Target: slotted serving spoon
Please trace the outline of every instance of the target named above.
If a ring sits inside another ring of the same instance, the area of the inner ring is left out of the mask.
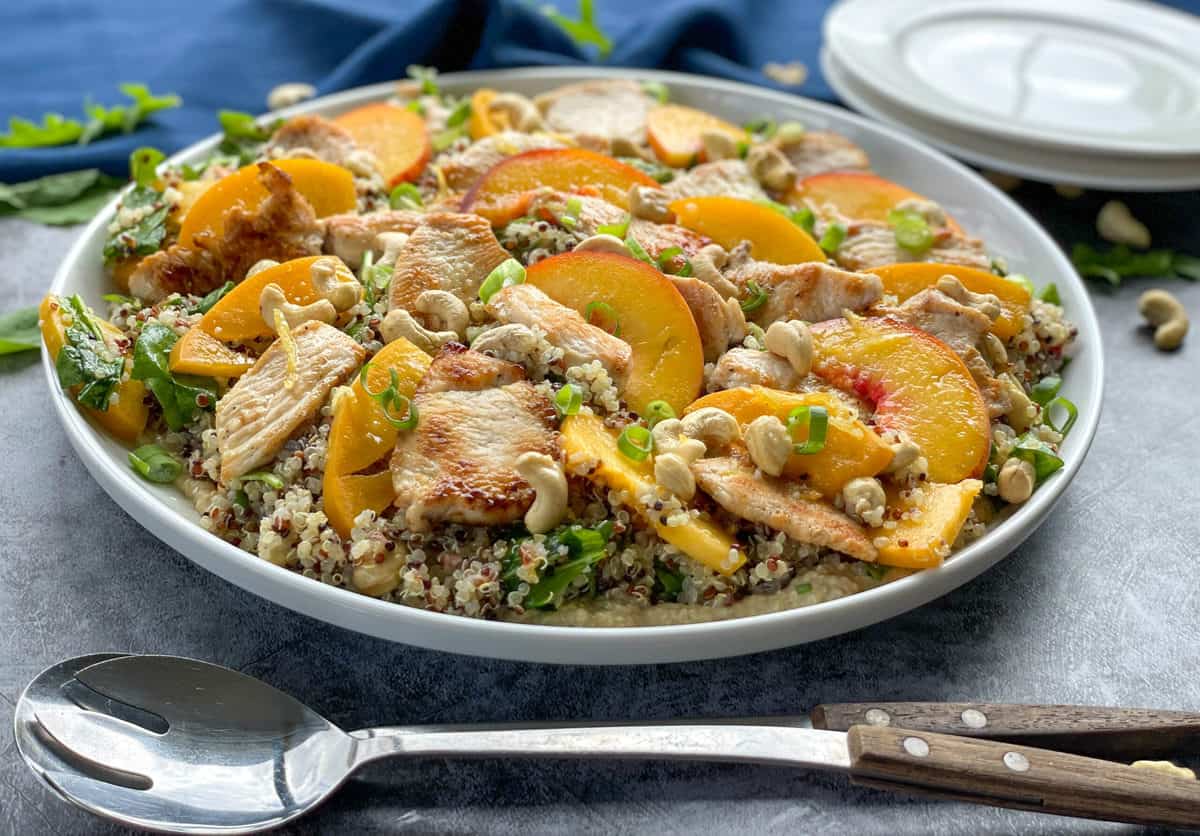
[[[945,704],[895,704],[889,710],[859,706],[824,706],[814,713],[818,723],[867,720],[844,731],[808,728],[806,720],[793,718],[642,725],[381,727],[347,733],[288,695],[260,681],[227,668],[179,657],[102,654],[69,660],[44,671],[24,690],[14,715],[17,745],[27,763],[58,794],[88,811],[124,824],[168,832],[239,833],[279,826],[315,808],[363,764],[385,757],[489,757],[604,758],[728,761],[846,771],[855,783],[995,806],[1154,825],[1200,827],[1200,782],[1105,761],[992,740],[932,732],[929,728],[959,727],[976,735],[987,733],[986,715],[976,709],[950,712]],[[1107,730],[1134,734],[1141,727],[1150,742],[1196,740],[1200,717],[1179,713],[1026,707],[1049,718],[1032,724],[1009,715],[998,729],[1072,734],[1093,740]],[[927,726],[921,730],[896,728],[890,722],[907,716]]]

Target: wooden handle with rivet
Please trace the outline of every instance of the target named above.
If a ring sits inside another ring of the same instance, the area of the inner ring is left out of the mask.
[[[1154,826],[1200,828],[1200,781],[1090,758],[1007,743],[886,727],[859,725],[849,729],[850,774],[855,783],[878,788],[1001,807]]]
[[[811,713],[814,728],[844,731],[857,724],[885,726],[998,740],[1090,756],[1128,761],[1200,753],[1200,714],[1186,712],[1062,705],[1035,705],[971,703],[880,702],[819,705]]]

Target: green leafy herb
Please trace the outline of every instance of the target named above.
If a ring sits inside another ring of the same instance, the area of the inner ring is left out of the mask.
[[[862,563],[864,573],[876,581],[882,581],[888,573],[890,567],[871,563]]]
[[[555,407],[561,418],[579,413],[582,405],[582,396],[578,387],[568,382],[556,394],[554,400]]]
[[[385,295],[392,279],[394,272],[393,266],[388,264],[375,264],[373,252],[368,250],[364,255],[358,279],[364,288],[364,299],[368,306],[373,307],[375,303]]]
[[[615,308],[607,302],[597,300],[591,302],[586,306],[584,317],[586,321],[599,327],[615,336],[619,336],[621,332],[620,317]],[[593,322],[593,316],[596,312],[600,314],[601,318],[598,322]],[[611,328],[606,324],[611,322]]]
[[[658,266],[638,241],[631,235],[627,234],[623,241],[632,256],[652,266]]]
[[[29,307],[0,314],[0,355],[15,353],[38,349],[41,343],[38,321],[38,307]]]
[[[13,216],[48,225],[67,225],[89,221],[109,201],[122,184],[120,180],[101,173],[98,169],[84,169],[44,177],[14,184],[0,184],[0,217]]]
[[[405,109],[424,117],[426,113],[425,105],[418,99],[412,99],[405,104]]]
[[[235,287],[235,283],[231,281],[227,281],[221,286],[209,292],[199,301],[194,310],[195,313],[204,314],[208,313],[217,303]]]
[[[810,583],[801,583],[803,584],[798,584],[791,588],[795,594],[801,595],[810,593],[813,589],[813,585]]]
[[[818,244],[824,252],[831,255],[835,253],[845,239],[847,234],[847,230],[846,226],[840,223],[831,223],[826,228],[818,242]]]
[[[55,359],[55,368],[61,386],[65,389],[78,388],[74,396],[79,403],[100,411],[106,411],[112,395],[120,384],[125,360],[113,352],[105,342],[100,327],[78,295],[59,300],[70,321],[65,330],[66,341]]]
[[[1098,251],[1089,245],[1080,243],[1073,246],[1071,258],[1076,269],[1082,276],[1102,279],[1112,286],[1118,286],[1124,278],[1133,277],[1160,278],[1182,278],[1190,280],[1200,280],[1200,260],[1195,257],[1165,249],[1135,252],[1125,245],[1117,245],[1105,252]]]
[[[620,239],[624,239],[631,221],[631,215],[627,213],[623,218],[621,222],[614,224],[605,224],[597,226],[597,234],[602,234],[611,235]]]
[[[682,266],[676,267],[676,263],[683,255],[683,249],[678,246],[672,246],[661,251],[656,260],[656,266],[665,274],[684,277],[691,276],[693,272],[691,263],[686,257],[682,258]]]
[[[154,147],[144,146],[134,150],[131,154],[129,163],[130,167],[131,177],[138,186],[149,188],[158,178],[157,167],[165,158],[164,153]]]
[[[284,489],[284,483],[282,479],[271,471],[255,471],[241,476],[240,479],[243,483],[250,481],[258,481],[262,483],[272,490],[278,491]]]
[[[526,279],[526,269],[518,260],[510,258],[495,268],[487,277],[481,285],[479,291],[479,297],[485,304],[498,292],[503,288],[524,283]]]
[[[806,435],[806,441],[794,443],[793,452],[798,455],[809,455],[817,453],[824,449],[828,428],[828,413],[826,408],[821,406],[799,406],[790,411],[786,424],[788,433],[792,438],[797,431],[804,431]]]
[[[677,600],[683,585],[683,574],[673,570],[660,562],[655,562],[655,579],[661,591],[660,597],[664,600],[672,601]]]
[[[392,209],[420,210],[423,206],[423,199],[419,190],[414,184],[405,182],[398,185],[392,189],[389,195],[389,204]]]
[[[468,135],[468,126],[467,121],[471,114],[471,103],[469,98],[463,98],[456,101],[447,119],[446,129],[434,135],[431,141],[433,150],[440,153],[448,148],[461,138]]]
[[[576,580],[590,572],[592,568],[607,555],[607,545],[612,536],[613,528],[611,523],[607,521],[591,529],[576,525],[567,526],[559,529],[547,536],[544,545],[548,554],[555,555],[565,545],[569,560],[553,568],[532,587],[524,602],[527,607],[535,608],[558,607],[564,602],[567,592]],[[519,559],[519,544],[515,544],[508,554],[517,554]]]
[[[122,201],[122,208],[133,210],[146,210],[132,226],[113,233],[105,242],[103,253],[106,263],[136,256],[144,256],[156,252],[161,246],[166,234],[166,222],[169,210],[161,194],[146,186],[135,186]]]
[[[764,290],[757,282],[751,280],[746,283],[747,298],[739,303],[744,313],[749,313],[761,307],[768,301],[769,295],[768,291]]]
[[[602,60],[606,59],[612,50],[612,42],[596,23],[594,9],[592,0],[579,0],[579,16],[578,20],[567,17],[551,5],[543,6],[541,10],[543,15],[553,22],[579,47],[594,46],[597,50],[598,57]]]
[[[1050,445],[1042,441],[1031,432],[1026,432],[1017,438],[1017,443],[1010,455],[1029,462],[1034,467],[1036,480],[1038,484],[1051,474],[1063,467],[1064,463],[1062,459],[1056,455]]]
[[[765,350],[765,333],[761,327],[755,323],[751,322],[747,322],[746,327],[749,334],[755,341],[759,347],[759,350]]]
[[[617,160],[643,172],[660,184],[664,184],[672,181],[676,175],[675,169],[653,160],[647,160],[637,157],[616,157]]]
[[[421,95],[437,96],[440,92],[436,79],[439,71],[434,67],[413,64],[406,67],[406,75],[411,79],[419,83]]]
[[[1044,421],[1050,428],[1064,437],[1068,435],[1078,418],[1078,408],[1073,402],[1063,396],[1057,396],[1043,407]],[[1053,413],[1056,408],[1060,408],[1068,414],[1062,425],[1058,425],[1053,418]]]
[[[183,464],[159,445],[150,444],[141,446],[129,453],[128,460],[131,468],[145,479],[154,483],[167,484],[174,482],[183,471]]]
[[[1036,292],[1033,283],[1028,277],[1022,274],[1012,273],[1005,276],[1006,280],[1016,283],[1027,290],[1032,297]]]
[[[898,246],[915,255],[923,254],[933,247],[934,240],[933,233],[927,221],[920,213],[910,210],[900,210],[894,209],[888,212],[887,221],[893,228],[896,242]]]
[[[630,424],[624,428],[618,438],[618,447],[621,453],[633,461],[644,461],[649,455],[652,449],[653,443],[650,430],[638,424]]]
[[[179,430],[196,419],[200,412],[213,408],[217,399],[216,385],[211,379],[173,373],[168,366],[171,350],[179,338],[173,330],[157,321],[151,320],[144,325],[134,346],[131,378],[144,381],[162,408],[164,420],[171,430]]]
[[[1043,288],[1038,294],[1038,298],[1048,303],[1061,306],[1062,302],[1058,289],[1055,283],[1050,283]]]
[[[663,104],[669,100],[669,90],[667,86],[661,82],[653,81],[641,81],[641,89],[649,96],[657,100],[658,103]]]
[[[996,482],[998,476],[999,468],[995,463],[989,463],[984,470],[982,478],[985,484],[992,484]]]
[[[663,400],[653,400],[647,404],[644,415],[647,422],[648,428],[652,429],[655,425],[664,420],[672,419],[677,417],[675,412],[669,403]]]
[[[759,199],[754,202],[780,213],[802,228],[809,234],[813,235],[815,224],[815,216],[812,210],[804,205],[793,207],[768,199]]]
[[[218,113],[218,120],[224,134],[218,149],[220,154],[228,156],[240,166],[249,164],[259,156],[262,146],[285,120],[276,119],[261,125],[251,113],[221,109]]]
[[[102,295],[102,300],[111,304],[128,305],[136,304],[137,300],[134,297],[117,293],[110,293]]]
[[[10,117],[8,134],[0,134],[0,147],[25,148],[59,146],[74,143],[84,145],[105,134],[116,132],[131,133],[152,113],[179,106],[182,102],[178,96],[171,94],[156,97],[145,85],[128,83],[120,85],[119,90],[133,101],[129,104],[116,105],[109,107],[89,102],[83,104],[87,122],[69,118],[56,113],[45,113],[40,124],[20,117]]]
[[[368,386],[368,373],[371,363],[366,363],[360,370],[359,383],[364,392],[379,404],[386,420],[396,429],[405,431],[414,429],[418,425],[419,415],[416,404],[408,397],[399,392],[400,384],[398,373],[395,369],[389,369],[389,386],[378,392],[373,392]]]
[[[743,129],[760,141],[767,140],[774,136],[778,128],[777,122],[773,118],[765,117],[747,122],[743,125]]]

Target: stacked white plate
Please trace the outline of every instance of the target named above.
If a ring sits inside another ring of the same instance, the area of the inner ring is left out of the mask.
[[[902,129],[958,157],[987,168],[1047,182],[1121,190],[1164,191],[1200,188],[1200,17],[1139,0],[840,0],[826,16],[821,60],[826,79],[846,103],[869,116]]]

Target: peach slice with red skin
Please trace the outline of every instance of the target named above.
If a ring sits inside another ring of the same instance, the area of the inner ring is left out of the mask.
[[[743,240],[751,243],[751,256],[756,259],[777,264],[792,264],[827,260],[818,243],[799,226],[773,208],[745,199],[720,196],[708,196],[678,199],[668,204],[679,225],[707,236],[729,251]]]
[[[1001,315],[993,324],[990,330],[1002,340],[1008,340],[1022,330],[1023,319],[1030,309],[1031,296],[1028,290],[1019,284],[985,270],[961,265],[917,262],[907,262],[872,268],[866,271],[880,276],[885,293],[895,295],[900,303],[921,291],[934,286],[942,276],[949,275],[959,280],[967,290],[982,294],[993,294],[999,299],[1002,309]]]
[[[813,372],[837,387],[855,393],[874,404],[874,423],[882,429],[902,431],[919,446],[928,463],[930,481],[952,483],[982,474],[990,450],[990,424],[984,400],[968,369],[958,355],[934,336],[893,318],[856,318],[827,320],[812,326],[815,351]]]
[[[426,124],[423,118],[409,109],[382,102],[362,106],[340,115],[332,121],[348,132],[359,146],[374,153],[389,187],[414,179],[421,173],[432,154],[432,148]]]
[[[487,218],[494,226],[500,226],[524,214],[535,191],[543,186],[566,192],[587,192],[628,210],[627,193],[634,184],[658,189],[659,184],[645,173],[605,155],[583,149],[533,149],[508,158],[494,166],[480,178],[463,199],[461,209],[465,212],[473,212]]]
[[[816,210],[829,203],[842,215],[853,220],[870,220],[886,222],[888,214],[900,202],[907,199],[928,200],[921,195],[897,183],[867,172],[838,171],[813,175],[799,180],[787,197],[787,202],[793,206],[807,202]],[[947,226],[953,233],[962,234],[961,227],[947,215]]]
[[[639,260],[619,254],[598,252],[569,252],[540,261],[528,268],[526,281],[540,289],[557,302],[572,308],[587,318],[589,307],[598,302],[600,310],[616,312],[618,323],[608,323],[632,349],[630,368],[622,395],[632,409],[640,414],[652,400],[666,400],[678,414],[697,397],[703,380],[703,350],[698,330],[689,308],[678,290],[659,270]],[[602,325],[593,307],[593,324]]]
[[[678,104],[667,104],[655,108],[647,114],[647,138],[657,157],[664,163],[673,167],[684,167],[704,159],[702,138],[703,134],[710,132],[725,134],[735,143],[746,142],[750,139],[743,129],[704,111]]]

